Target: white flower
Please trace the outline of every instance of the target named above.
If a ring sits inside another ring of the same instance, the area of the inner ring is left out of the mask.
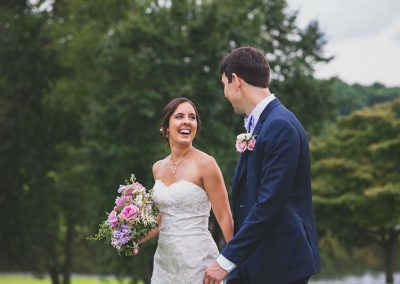
[[[143,202],[143,198],[142,195],[137,195],[136,198],[135,198],[133,203],[140,207],[142,207]]]
[[[249,133],[243,133],[238,135],[237,136],[237,140],[244,141],[246,141],[250,139],[251,138],[251,134]]]

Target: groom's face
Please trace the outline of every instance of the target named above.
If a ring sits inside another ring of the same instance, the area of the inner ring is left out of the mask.
[[[232,105],[236,114],[243,114],[244,112],[241,107],[242,103],[242,98],[240,94],[240,90],[237,87],[233,79],[232,79],[231,83],[225,74],[222,74],[222,76],[221,80],[224,87],[224,93],[225,97],[229,100]]]

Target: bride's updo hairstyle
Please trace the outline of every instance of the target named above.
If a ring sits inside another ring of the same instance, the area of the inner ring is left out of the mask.
[[[169,142],[167,129],[169,128],[169,122],[170,118],[180,104],[187,102],[193,106],[196,115],[197,127],[197,132],[200,128],[201,124],[200,116],[197,109],[195,105],[192,101],[185,97],[179,97],[171,100],[164,108],[161,117],[161,124],[160,133],[167,143]]]

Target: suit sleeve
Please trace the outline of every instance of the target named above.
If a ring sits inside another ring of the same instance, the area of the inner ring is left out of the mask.
[[[263,129],[260,132],[258,141],[263,149],[261,181],[259,188],[254,188],[249,190],[258,192],[258,200],[249,213],[247,217],[244,221],[240,229],[234,237],[225,247],[222,252],[225,257],[237,265],[243,265],[254,250],[272,226],[282,212],[293,184],[300,151],[300,141],[296,132],[288,122],[284,120],[278,120],[270,124],[268,128],[268,132]]]

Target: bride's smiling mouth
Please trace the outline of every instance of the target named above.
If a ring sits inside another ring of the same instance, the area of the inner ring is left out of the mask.
[[[187,129],[182,129],[178,131],[178,133],[186,135],[190,135],[191,134],[191,130]]]

